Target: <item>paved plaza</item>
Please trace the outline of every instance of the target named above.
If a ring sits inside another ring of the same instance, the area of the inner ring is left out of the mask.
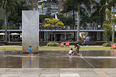
[[[95,69],[94,67],[94,69],[90,68],[1,68],[0,71],[0,77],[116,77],[116,69],[114,68],[110,69],[112,68],[105,68],[103,69],[99,68]]]

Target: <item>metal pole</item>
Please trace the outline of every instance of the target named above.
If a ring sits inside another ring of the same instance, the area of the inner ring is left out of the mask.
[[[9,33],[9,43],[10,41],[10,31]]]

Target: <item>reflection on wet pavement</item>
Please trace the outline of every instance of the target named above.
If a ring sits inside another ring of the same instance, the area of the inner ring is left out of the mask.
[[[2,51],[2,53],[0,50],[0,68],[116,68],[115,63],[116,65],[116,51],[80,51],[80,54],[82,54],[82,56],[77,55],[79,54],[74,53],[74,55],[70,56],[68,55],[68,51],[42,51],[37,54],[32,54],[34,55],[30,56],[27,54],[21,54],[21,52],[6,52]]]
[[[5,51],[7,52],[1,51],[0,52],[0,68],[22,68],[22,58],[20,57],[13,57],[14,54],[14,56],[19,55],[23,55],[21,53],[17,51],[18,52],[11,51],[13,52],[9,51]]]
[[[116,59],[115,61],[116,57],[116,51],[81,51],[79,52],[83,55],[82,56],[78,56],[76,55],[70,56],[68,55],[68,51],[62,51],[58,52],[51,51],[47,52],[43,52],[39,54],[40,58],[39,56],[39,67],[42,68],[112,68],[116,67],[115,65],[116,63]]]

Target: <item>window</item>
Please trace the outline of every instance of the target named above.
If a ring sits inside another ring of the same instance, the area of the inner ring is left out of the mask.
[[[62,11],[62,9],[59,10]]]
[[[69,12],[67,15],[67,18],[70,14]]]
[[[65,0],[61,0],[61,3],[65,2],[63,1]]]
[[[65,18],[66,17],[66,13],[64,13]]]
[[[35,2],[34,1],[33,6],[35,6]]]

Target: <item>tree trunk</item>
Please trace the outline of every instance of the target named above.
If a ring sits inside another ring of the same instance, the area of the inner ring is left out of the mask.
[[[115,27],[114,26],[116,25],[112,24],[112,32],[113,30],[112,37],[112,41],[114,44],[114,40],[115,30],[114,31]]]
[[[52,25],[51,28],[51,41],[53,41],[52,36]]]
[[[54,41],[56,41],[56,25],[55,28],[55,34]]]
[[[110,43],[110,35],[107,40],[108,40],[108,43]]]
[[[112,41],[114,44],[114,36],[115,34],[114,35],[115,31],[114,29],[115,29],[114,25],[115,26],[112,21],[112,32],[113,30],[112,37]],[[113,6],[113,15],[115,15],[114,11],[115,9]]]
[[[80,20],[80,3],[78,3],[78,10],[77,14],[78,12],[77,17],[77,42],[79,42],[79,32]]]
[[[73,28],[74,30],[75,22],[74,11],[74,0],[73,1]]]
[[[107,13],[106,15],[106,21],[108,18]],[[106,0],[106,4],[107,6],[107,2]],[[106,10],[108,9],[107,7]]]
[[[40,26],[39,24],[40,28],[39,26],[40,29],[39,38],[41,42],[41,31],[42,25]]]
[[[7,42],[7,11],[5,11],[5,40],[3,41]]]

